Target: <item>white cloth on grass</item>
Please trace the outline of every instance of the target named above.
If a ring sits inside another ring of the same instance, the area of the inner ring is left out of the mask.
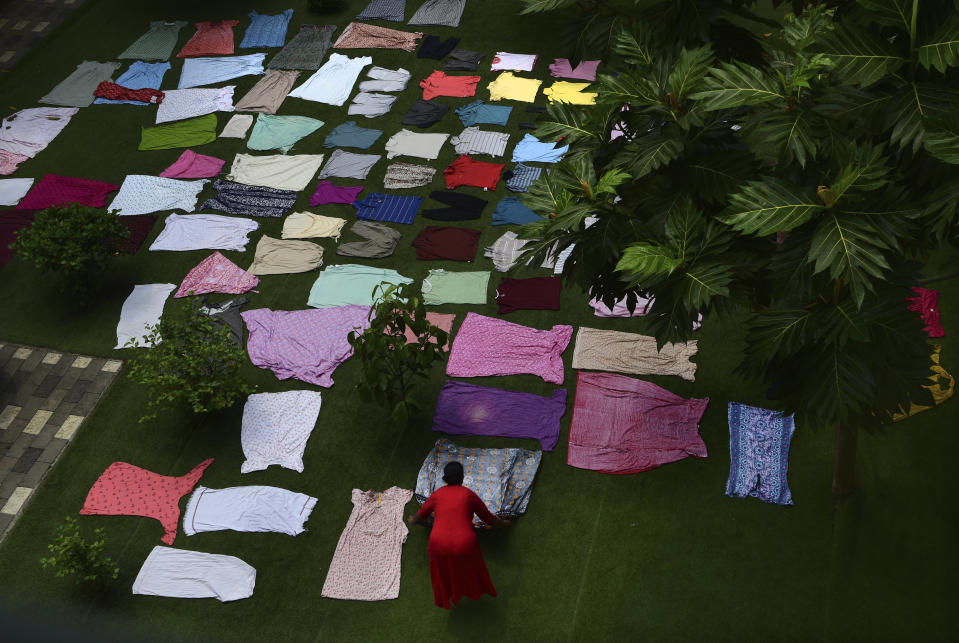
[[[253,116],[248,114],[238,114],[231,117],[220,134],[218,138],[237,138],[241,139],[245,138],[247,132],[254,122]]]
[[[127,175],[124,180],[119,191],[109,206],[108,211],[116,211],[120,216],[147,214],[160,211],[177,210],[191,212],[196,208],[198,196],[209,179],[193,180],[183,180],[147,175]]]
[[[117,344],[114,349],[123,349],[129,340],[136,340],[137,345],[146,345],[141,343],[144,336],[150,332],[147,326],[158,324],[162,315],[165,302],[169,295],[178,286],[168,283],[136,285],[122,305],[120,318],[117,328]]]
[[[217,111],[234,112],[233,99],[235,86],[227,86],[220,88],[204,88],[173,90],[166,90],[163,101],[158,105],[156,119],[157,124],[190,118],[209,114]]]
[[[347,100],[360,73],[365,66],[372,64],[372,58],[368,56],[353,58],[337,53],[333,53],[327,62],[302,84],[289,93],[287,97],[292,97],[339,106],[343,105]]]
[[[459,135],[450,138],[450,142],[454,147],[457,154],[465,154],[469,155],[480,154],[486,154],[492,156],[502,156],[505,152],[510,133],[484,130],[476,126],[466,127]]]
[[[403,68],[399,68],[395,70],[374,66],[367,72],[367,77],[375,80],[362,81],[359,85],[360,92],[397,92],[405,90],[410,79],[411,75],[409,71]]]
[[[516,54],[505,52],[497,52],[492,60],[491,70],[532,71],[538,56],[534,54]]]
[[[302,191],[316,175],[324,159],[324,154],[275,155],[257,156],[238,153],[235,157],[230,172],[227,176],[228,180],[249,185],[269,187],[283,190]]]
[[[184,60],[178,86],[178,90],[212,84],[247,75],[263,75],[265,72],[263,64],[265,52],[239,56],[188,58]]]
[[[7,206],[12,206],[17,204],[26,194],[32,186],[35,180],[34,178],[15,178],[13,179],[4,179],[0,180],[0,205]]]
[[[250,394],[245,404],[242,417],[241,444],[246,459],[241,466],[241,473],[263,470],[274,464],[300,472],[304,469],[302,457],[308,440],[315,426],[321,406],[321,395],[319,391],[296,390],[277,393]]]
[[[360,92],[354,98],[348,108],[348,115],[362,115],[370,118],[382,115],[388,113],[398,97],[390,94],[370,92]]]
[[[132,594],[181,598],[216,598],[223,602],[248,598],[253,594],[257,570],[240,559],[233,556],[181,550],[163,546],[155,546],[144,562],[134,582]]]
[[[150,247],[151,251],[165,250],[172,251],[184,251],[204,249],[231,250],[243,251],[249,242],[248,235],[258,228],[258,223],[250,219],[211,214],[197,214],[183,215],[171,214],[166,219],[164,228]]]
[[[67,125],[79,109],[75,107],[61,108],[41,107],[21,110],[3,119],[0,129],[0,150],[32,158],[46,147]]]
[[[184,516],[182,525],[184,533],[188,536],[203,532],[226,530],[245,532],[277,532],[294,536],[305,531],[303,526],[318,500],[308,495],[270,486],[251,485],[221,489],[214,489],[198,486],[190,497]]]
[[[438,157],[440,150],[450,135],[446,133],[421,133],[413,132],[404,128],[392,136],[385,144],[388,159],[403,155],[434,160]]]

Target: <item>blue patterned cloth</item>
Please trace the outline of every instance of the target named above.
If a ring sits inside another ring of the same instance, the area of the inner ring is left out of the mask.
[[[411,224],[424,199],[418,196],[406,196],[388,195],[374,192],[364,199],[355,201],[352,205],[357,211],[357,215],[359,219],[407,224]]]
[[[499,202],[492,216],[492,225],[497,225],[514,224],[521,225],[541,220],[541,217],[526,206],[516,197],[506,197]]]
[[[542,172],[542,168],[534,167],[519,163],[511,170],[512,175],[506,182],[506,186],[510,191],[517,192],[526,192],[533,181],[539,178]]]
[[[755,497],[765,502],[782,505],[794,505],[787,480],[789,447],[795,429],[794,416],[784,416],[782,412],[755,407],[731,401],[728,406],[728,419],[730,434],[730,471],[725,495],[738,498]]]
[[[279,14],[273,15],[260,14],[254,10],[248,15],[251,20],[251,24],[246,30],[239,48],[278,47],[284,46],[289,22],[293,13],[293,9],[287,9]]]
[[[131,89],[143,89],[147,88],[159,90],[165,73],[171,66],[169,62],[148,63],[141,61],[134,61],[127,70],[116,79],[115,84]],[[145,102],[129,100],[115,100],[103,98],[96,98],[93,104],[129,104],[143,106],[150,104]]]
[[[505,106],[489,105],[480,100],[476,100],[468,104],[460,107],[455,110],[457,115],[465,127],[469,127],[476,124],[487,124],[506,125],[512,110],[512,106]]]
[[[463,485],[477,494],[491,511],[502,519],[511,519],[526,513],[531,495],[532,485],[542,457],[542,451],[532,451],[519,448],[464,448],[442,438],[437,440],[418,473],[414,498],[421,504],[437,489],[445,485],[442,479],[444,466],[451,461],[459,461],[464,469]],[[473,521],[474,527],[481,527],[485,524],[475,515]]]
[[[218,180],[213,183],[213,188],[218,192],[215,197],[207,200],[199,209],[204,210],[215,210],[237,215],[268,217],[281,217],[291,210],[297,198],[297,192],[261,186],[254,186],[223,180]]]

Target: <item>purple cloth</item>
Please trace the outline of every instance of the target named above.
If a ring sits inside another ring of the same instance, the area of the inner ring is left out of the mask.
[[[795,429],[794,416],[777,411],[760,408],[732,401],[728,405],[728,420],[730,435],[730,470],[727,482],[726,495],[736,498],[755,497],[767,503],[782,505],[794,505],[787,479],[789,448]]]
[[[588,61],[582,61],[573,69],[568,59],[562,58],[557,58],[549,67],[551,76],[558,78],[565,78],[591,81],[595,81],[596,73],[600,60]]]
[[[352,329],[365,330],[369,325],[369,308],[361,306],[343,306],[295,311],[276,311],[264,308],[241,312],[249,332],[247,350],[254,365],[272,370],[279,379],[294,378],[323,387],[330,387],[334,384],[331,375],[337,366],[352,356],[352,349],[347,340],[347,333]]]
[[[560,420],[566,411],[567,389],[557,388],[549,398],[534,394],[492,388],[454,381],[447,381],[440,393],[433,422],[433,431],[456,435],[478,435],[538,439],[544,451],[552,451],[557,444],[560,431]]]
[[[218,175],[226,161],[215,157],[198,154],[187,148],[174,163],[162,172],[159,176],[169,178],[208,178]]]
[[[39,210],[74,202],[84,206],[99,208],[105,207],[108,193],[119,190],[118,185],[82,178],[68,177],[52,174],[46,174],[41,180],[37,182],[17,206],[17,210]]]
[[[321,181],[318,185],[316,190],[311,197],[309,202],[310,206],[316,206],[324,204],[339,203],[352,204],[363,190],[365,186],[346,186],[342,187],[333,185],[331,181]]]

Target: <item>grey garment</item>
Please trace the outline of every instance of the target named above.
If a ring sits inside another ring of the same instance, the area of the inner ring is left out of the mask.
[[[393,104],[397,100],[397,96],[389,94],[361,92],[354,97],[353,102],[349,105],[348,112],[349,115],[362,115],[369,118],[379,116],[389,112]]]
[[[118,59],[157,60],[168,60],[171,56],[174,48],[178,41],[179,31],[189,23],[185,21],[156,21],[150,23],[149,30],[132,44],[122,53],[118,57]]]
[[[291,90],[293,85],[302,72],[297,70],[288,70],[268,69],[258,81],[235,105],[235,111],[241,111],[258,112],[268,114],[275,114],[284,100]]]
[[[392,255],[401,237],[401,233],[390,227],[380,223],[365,221],[357,221],[351,227],[350,231],[366,240],[359,242],[340,243],[336,251],[338,255],[366,258],[383,258]]]
[[[406,0],[371,0],[366,7],[360,14],[356,16],[356,20],[376,20],[376,19],[402,22],[405,17],[405,10]]]
[[[428,101],[421,99],[417,99],[412,105],[401,121],[405,125],[411,125],[423,128],[428,128],[440,121],[448,111],[449,107],[437,101]]]
[[[266,68],[296,70],[315,70],[319,69],[330,45],[336,27],[332,25],[311,25],[305,24],[300,26],[300,30],[286,45],[283,49],[274,56],[266,66]]]
[[[425,186],[431,183],[435,175],[436,169],[428,166],[415,164],[401,163],[393,163],[387,167],[386,174],[384,178],[384,188],[391,189],[407,189]]]
[[[470,71],[477,70],[483,54],[473,51],[462,49],[454,49],[446,60],[444,69],[452,71]]]
[[[455,146],[455,151],[459,154],[487,154],[493,156],[502,156],[505,151],[509,137],[508,133],[481,130],[478,126],[466,127],[458,136],[451,137],[449,142]]]
[[[360,154],[337,149],[332,153],[317,178],[322,179],[333,177],[346,178],[365,179],[372,167],[383,156],[372,154]]]
[[[515,265],[524,247],[530,241],[519,239],[517,234],[512,231],[508,231],[495,241],[492,246],[486,247],[484,252],[484,256],[492,259],[496,270],[502,272],[506,272]]]
[[[236,298],[217,304],[210,304],[205,297],[201,300],[200,311],[213,317],[218,323],[226,325],[229,329],[231,339],[239,346],[244,346],[243,339],[243,335],[244,323],[241,316],[240,308],[249,302],[250,298],[245,296]]]
[[[387,92],[396,92],[405,90],[409,81],[411,76],[410,72],[402,68],[393,70],[375,66],[368,71],[367,76],[374,80],[364,81],[359,84],[359,90],[365,92],[374,92],[378,91]]]
[[[68,107],[85,107],[91,105],[95,99],[93,92],[101,82],[110,80],[113,74],[122,64],[117,62],[102,63],[93,61],[82,61],[72,73],[39,101],[40,103]]]
[[[327,135],[322,146],[326,148],[345,147],[353,147],[361,149],[368,149],[383,134],[383,130],[372,129],[359,127],[354,121],[347,121],[334,129]]]
[[[454,27],[458,26],[466,4],[466,0],[427,0],[414,14],[407,24],[414,25],[438,25]]]

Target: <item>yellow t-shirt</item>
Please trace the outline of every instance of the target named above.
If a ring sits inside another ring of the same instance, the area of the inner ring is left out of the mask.
[[[587,82],[574,83],[576,82],[556,81],[551,87],[544,89],[544,95],[546,95],[551,103],[554,102],[581,105],[596,105],[595,99],[598,94],[594,92],[582,92],[591,84]]]
[[[493,81],[488,84],[491,101],[498,101],[504,99],[526,102],[534,102],[537,93],[542,82],[541,80],[517,77],[508,71],[501,74]]]
[[[935,405],[939,405],[954,394],[955,380],[940,364],[941,345],[934,345],[934,351],[931,356],[932,364],[930,368],[933,374],[928,378],[932,383],[925,386],[932,394]],[[900,407],[899,412],[893,415],[893,421],[900,421],[932,407],[911,402],[908,412]]]

